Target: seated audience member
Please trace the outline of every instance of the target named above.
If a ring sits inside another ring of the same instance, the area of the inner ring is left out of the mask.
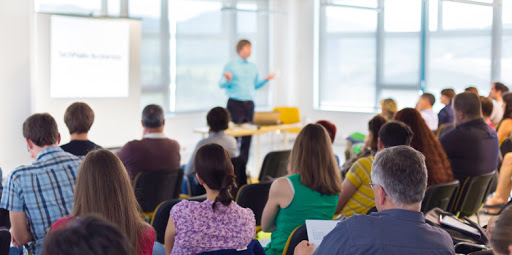
[[[381,113],[380,115],[386,119],[388,121],[393,119],[394,115],[398,110],[397,109],[397,105],[396,101],[391,98],[389,98],[381,100],[380,105],[381,103]]]
[[[465,92],[468,92],[473,93],[479,96],[479,92],[477,88],[472,86],[465,88]]]
[[[57,128],[57,124],[51,115],[46,113],[31,115],[23,124],[23,133],[29,152],[36,160],[31,164],[18,167],[8,175],[0,202],[0,207],[9,211],[12,228],[11,231],[14,247],[25,245],[31,253],[36,255],[40,254],[46,234],[52,223],[69,213],[73,205],[73,194],[75,183],[75,178],[77,174],[80,162],[79,158],[62,150],[58,145],[60,141],[60,135]]]
[[[370,209],[375,206],[373,192],[370,186],[371,178],[372,164],[374,160],[373,156],[362,158],[355,163],[347,174],[343,182],[340,196],[336,213],[343,211],[343,216],[349,217],[355,214],[364,214]],[[413,133],[407,125],[398,121],[391,121],[382,126],[378,134],[378,146],[379,150],[390,147],[401,145],[410,145],[413,135]]]
[[[315,123],[318,124],[325,128],[328,133],[332,143],[333,145],[336,136],[337,130],[337,128],[335,124],[327,120],[320,120]],[[339,157],[336,154],[335,156],[337,163],[338,167],[340,163]]]
[[[423,153],[427,159],[426,162],[428,173],[428,178],[427,182],[428,186],[450,182],[454,180],[452,170],[447,156],[440,143],[429,129],[424,120],[419,113],[419,112],[411,108],[405,108],[398,112],[395,117],[395,120],[402,121],[410,127],[414,134],[413,138],[411,142],[411,147]]]
[[[208,137],[199,141],[195,148],[191,158],[189,162],[185,168],[185,175],[190,175],[195,174],[194,163],[194,156],[197,151],[202,145],[212,143],[219,144],[228,152],[230,157],[233,158],[238,157],[239,152],[236,139],[233,137],[225,134],[224,130],[228,129],[228,125],[230,120],[229,112],[225,108],[219,107],[215,107],[208,112],[207,117],[207,123],[210,129]]]
[[[488,97],[492,99],[493,99],[493,105],[494,103],[493,111],[491,115],[491,120],[494,124],[496,126],[500,123],[504,114],[504,108],[502,107],[504,102],[503,96],[507,93],[509,92],[509,90],[507,86],[506,86],[502,83],[498,82],[494,82],[491,86],[491,90]]]
[[[197,151],[194,162],[198,179],[207,191],[207,200],[201,203],[193,201],[183,200],[171,209],[170,216],[165,235],[165,248],[166,254],[196,254],[204,252],[226,249],[241,249],[247,247],[254,237],[255,231],[255,222],[254,213],[249,209],[243,208],[234,202],[230,192],[235,184],[234,170],[228,152],[221,146],[217,144],[205,144]]]
[[[438,125],[440,126],[443,124],[453,124],[454,116],[453,118],[452,104],[452,100],[455,95],[455,91],[452,89],[443,89],[441,92],[441,96],[440,101],[446,106],[439,112],[438,117]]]
[[[117,156],[120,158],[127,170],[132,181],[138,173],[143,172],[159,170],[171,170],[180,168],[180,145],[174,140],[167,138],[163,133],[165,121],[163,109],[157,105],[147,105],[142,112],[143,140],[135,140],[127,143],[117,152]]]
[[[64,121],[70,132],[70,137],[71,141],[67,144],[60,146],[63,150],[77,156],[84,156],[90,151],[101,147],[92,142],[88,138],[88,133],[94,121],[94,113],[92,109],[85,103],[79,102],[75,102],[69,106],[66,110],[64,117]]]
[[[104,149],[100,149],[88,153],[83,160],[78,172],[74,197],[75,202],[70,216],[61,219],[54,223],[51,231],[56,231],[72,223],[84,215],[95,214],[103,217],[108,221],[118,226],[123,233],[127,236],[136,254],[143,255],[151,255],[153,250],[153,246],[155,239],[155,234],[153,228],[143,221],[138,210],[138,204],[128,175],[121,161],[111,152]]]
[[[341,222],[325,237],[314,253],[319,255],[328,254],[348,254],[352,255],[373,254],[455,254],[452,240],[449,234],[439,228],[431,226],[426,223],[424,216],[420,209],[427,185],[427,173],[425,163],[425,157],[419,152],[408,146],[397,146],[382,150],[376,155],[371,176],[375,202],[378,211],[369,215],[355,215]],[[303,241],[295,249],[295,255],[313,254],[314,246],[307,241]]]
[[[508,255],[512,254],[512,207],[509,206],[503,210],[500,215],[496,221],[494,228],[491,233],[490,243],[492,247],[494,254],[499,255]]]
[[[328,133],[323,127],[317,124],[309,124],[302,129],[296,139],[290,155],[289,172],[293,175],[278,179],[272,183],[267,202],[262,215],[262,230],[266,232],[272,232],[271,241],[265,249],[267,255],[282,254],[288,238],[292,231],[297,227],[304,224],[306,219],[330,220],[334,216],[341,187],[341,178],[337,167]]]
[[[481,104],[478,96],[473,93],[466,92],[457,95],[453,101],[453,105],[456,127],[452,130],[440,137],[439,140],[450,161],[454,176],[462,185],[467,177],[477,176],[491,172],[496,169],[498,162],[498,158],[499,148],[496,133],[483,119],[481,113]]]
[[[347,172],[358,159],[375,155],[378,149],[378,135],[380,128],[388,121],[384,117],[380,115],[376,115],[369,121],[368,126],[368,135],[366,139],[367,140],[363,149],[363,150],[354,157],[346,161],[342,166],[341,171],[343,175]]]
[[[135,255],[134,249],[125,234],[115,225],[101,218],[94,216],[85,216],[78,219],[68,226],[59,230],[49,234],[44,243],[42,255],[47,255],[98,255],[102,254],[115,255]]]
[[[480,97],[481,106],[482,112],[482,117],[483,117],[485,122],[495,130],[495,126],[494,125],[490,119],[493,109],[493,104],[491,99],[487,97],[481,96]]]
[[[512,132],[512,93],[509,93],[503,96],[502,109],[503,107],[503,115],[501,120],[498,126],[497,127],[497,134],[500,145],[501,147],[501,143],[507,138],[511,136]]]
[[[435,102],[435,98],[432,94],[428,93],[423,93],[425,94],[421,95],[419,100],[416,106],[416,110],[420,111],[421,117],[422,117],[429,128],[429,129],[433,131],[437,130],[438,126],[438,117],[434,112],[432,108]]]

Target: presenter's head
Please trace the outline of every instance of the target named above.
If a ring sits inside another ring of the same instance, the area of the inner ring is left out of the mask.
[[[68,129],[70,134],[87,134],[89,131],[94,121],[94,113],[90,106],[85,103],[81,102],[75,102],[68,107],[64,115],[64,121]]]
[[[243,59],[245,60],[251,56],[251,45],[250,41],[243,39],[244,40],[240,40],[237,44],[237,47],[236,47],[238,55]]]
[[[151,104],[146,106],[143,110],[142,115],[142,125],[144,129],[144,134],[153,133],[163,133],[163,132],[165,121],[163,109],[159,105]]]

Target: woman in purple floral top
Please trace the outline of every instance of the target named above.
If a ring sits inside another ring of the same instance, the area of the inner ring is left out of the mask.
[[[165,248],[166,254],[179,255],[191,254],[226,249],[241,249],[247,247],[254,237],[255,233],[255,222],[254,213],[249,209],[242,208],[233,201],[230,190],[234,185],[235,178],[229,154],[218,144],[208,144],[203,146],[197,151],[194,162],[199,183],[207,190],[207,200],[202,203],[184,200],[177,204],[171,209],[170,216],[165,235]]]

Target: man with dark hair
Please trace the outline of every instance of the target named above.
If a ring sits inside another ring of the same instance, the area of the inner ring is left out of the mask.
[[[419,100],[416,106],[416,110],[418,110],[425,121],[427,125],[432,131],[437,130],[438,126],[438,118],[437,114],[434,113],[433,109],[432,109],[435,102],[435,98],[432,94],[428,93],[424,93],[424,94],[420,96]]]
[[[492,114],[494,105],[493,104],[492,100],[489,98],[484,96],[480,96],[481,105],[482,111],[482,115],[486,123],[490,126],[495,130],[495,126],[494,125],[490,119],[490,117]]]
[[[18,167],[8,175],[0,202],[0,207],[9,211],[12,226],[11,230],[14,246],[19,247],[25,245],[32,254],[40,254],[47,231],[55,221],[71,213],[74,200],[73,196],[75,181],[80,162],[79,158],[62,150],[58,145],[60,138],[55,120],[51,115],[45,113],[31,115],[23,124],[23,133],[29,152],[35,160],[32,164]]]
[[[258,71],[256,65],[247,61],[247,59],[251,56],[251,43],[247,40],[240,40],[237,45],[236,49],[238,54],[237,58],[228,63],[224,68],[224,73],[219,83],[220,88],[226,89],[226,92],[229,98],[227,105],[227,109],[229,112],[234,123],[239,124],[252,122],[254,113],[254,99],[256,94],[256,90],[262,88],[267,82],[275,77],[274,73],[269,75],[263,80],[259,80]],[[240,151],[240,156],[247,163],[249,154],[249,150],[251,142],[251,136],[246,136],[241,138]]]
[[[208,126],[210,128],[208,137],[203,139],[198,142],[192,154],[188,163],[185,168],[185,174],[184,181],[182,185],[182,193],[192,195],[192,196],[204,194],[205,190],[199,183],[196,176],[194,162],[195,154],[202,145],[213,143],[221,145],[229,154],[230,158],[235,158],[239,156],[239,152],[236,140],[235,138],[229,135],[225,134],[225,132],[228,128],[230,117],[229,113],[225,108],[219,107],[215,107],[209,111],[206,118]]]
[[[451,164],[452,170],[456,179],[463,183],[467,177],[477,176],[491,172],[497,169],[499,148],[497,134],[483,119],[481,113],[481,104],[479,98],[476,94],[470,92],[466,92],[457,95],[453,101],[453,108],[456,128],[441,136],[439,140],[445,151]]]
[[[152,104],[145,107],[142,113],[143,139],[131,141],[126,144],[117,152],[117,156],[121,159],[127,170],[132,181],[139,172],[162,170],[171,170],[180,168],[180,147],[177,141],[167,138],[163,132],[165,123],[165,119],[163,110],[160,106]]]
[[[494,103],[493,111],[491,115],[491,120],[494,124],[496,126],[499,124],[503,117],[504,112],[503,109],[503,95],[509,91],[508,87],[503,84],[504,83],[498,82],[494,82],[493,84],[492,82],[491,90],[489,94],[489,98],[493,99],[493,105]]]
[[[441,92],[441,97],[440,99],[441,103],[445,105],[445,107],[439,112],[438,117],[438,125],[440,126],[443,124],[453,124],[454,116],[453,118],[452,104],[452,100],[455,95],[456,95],[454,90],[452,89],[443,89]]]
[[[86,103],[80,102],[75,102],[69,106],[66,110],[64,117],[64,121],[69,130],[70,136],[71,141],[67,144],[60,146],[64,151],[68,152],[77,156],[84,156],[90,151],[101,147],[92,142],[88,138],[88,133],[94,121],[94,113],[92,109]]]
[[[452,240],[449,234],[439,228],[430,225],[426,222],[423,214],[420,210],[427,186],[427,171],[425,163],[425,158],[422,153],[408,146],[402,145],[381,150],[376,154],[371,175],[372,182],[370,185],[375,198],[375,204],[378,211],[367,215],[355,215],[341,222],[328,234],[323,238],[322,242],[314,252],[314,246],[307,241],[301,242],[295,249],[295,255],[310,254],[314,253],[318,255],[329,254],[339,255],[344,254],[356,255],[371,254],[415,254],[419,255],[444,254],[455,254]]]
[[[370,187],[372,166],[375,157],[372,156],[359,159],[354,163],[347,174],[345,179],[342,184],[342,192],[340,195],[337,208],[336,213],[343,211],[343,216],[348,217],[357,214],[364,214],[370,209],[375,206],[373,192]],[[381,150],[391,147],[401,145],[410,145],[413,137],[413,133],[409,126],[402,122],[396,121],[392,121],[383,125],[378,132],[378,149]]]
[[[70,254],[79,255],[97,255],[101,254],[118,255],[133,255],[137,254],[134,250],[129,240],[123,232],[114,224],[96,216],[87,216],[83,217],[78,217],[77,220],[60,230],[55,231],[49,234],[47,239],[44,244],[43,255],[66,255]]]

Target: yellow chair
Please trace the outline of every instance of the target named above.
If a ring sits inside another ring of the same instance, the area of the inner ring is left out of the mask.
[[[297,124],[301,123],[300,114],[299,109],[296,107],[277,107],[272,111],[276,112],[280,112],[280,120],[281,124]],[[299,127],[295,128],[294,128],[287,130],[287,132],[292,133],[297,133],[302,129]]]
[[[294,252],[295,247],[302,241],[304,240],[308,240],[306,225],[301,225],[294,229],[290,235],[284,248],[282,255],[292,255]]]

